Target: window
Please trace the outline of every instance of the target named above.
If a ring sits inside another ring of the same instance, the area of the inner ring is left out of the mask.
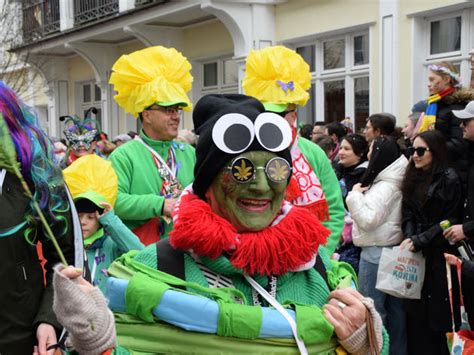
[[[315,111],[315,87],[316,86],[312,85],[309,91],[310,98],[304,107],[299,107],[298,110],[298,119],[300,124],[312,124],[314,123]]]
[[[354,114],[355,132],[358,132],[364,128],[366,124],[366,120],[370,113],[369,108],[369,77],[360,77],[354,79]]]
[[[217,61],[212,63],[208,63],[204,64],[204,68],[203,72],[204,76],[204,87],[206,87],[217,86],[218,82],[218,71],[217,67],[218,65]]]
[[[93,82],[86,82],[84,83],[80,83],[79,86],[80,87],[79,91],[82,95],[80,98],[80,107],[79,114],[81,119],[85,118],[86,113],[88,118],[92,118],[98,122],[100,128],[102,123],[101,110],[101,91],[100,87]],[[89,111],[93,106],[97,111],[95,114]]]
[[[238,93],[238,65],[234,59],[227,57],[204,62],[200,67],[201,74],[199,75],[202,79],[202,83],[199,96],[203,96],[207,94],[228,93]],[[199,89],[199,86],[195,85]]]
[[[308,44],[295,46],[297,51],[305,60],[309,64],[312,76],[312,85],[310,93],[310,99],[304,108],[298,110],[299,123],[313,123],[317,121],[330,122],[336,120],[340,121],[347,117],[352,119],[356,130],[361,129],[365,126],[365,120],[369,114],[369,84],[370,60],[369,35],[368,31],[361,31],[331,38],[324,38]]]
[[[344,80],[338,80],[336,81],[330,81],[324,82],[324,108],[325,120],[326,122],[339,121],[343,120],[345,117],[345,84]]]
[[[461,15],[456,17],[443,19],[443,20],[432,21],[430,24],[430,54],[437,54],[441,53],[459,51],[461,47]]]
[[[224,84],[227,85],[234,85],[238,83],[238,67],[236,62],[232,59],[228,59],[223,61],[223,68]]]
[[[345,39],[340,39],[336,40],[327,41],[323,42],[324,64],[324,69],[327,70],[333,69],[344,68],[345,64]]]
[[[86,103],[91,102],[91,86],[90,84],[86,84],[84,85],[83,86],[83,102]]]
[[[472,74],[471,63],[471,54],[474,53],[474,9],[470,8],[466,9],[434,16],[430,16],[425,14],[414,17],[414,31],[413,36],[417,44],[417,48],[413,55],[414,76],[413,79],[413,102],[426,98],[429,94],[426,86],[428,71],[428,67],[430,64],[443,61],[452,63],[459,72],[463,86],[469,86],[471,81]]]
[[[296,52],[301,55],[306,62],[309,66],[312,73],[315,69],[315,47],[314,45],[310,45],[308,46],[300,47],[296,48]]]
[[[365,35],[361,35],[355,36],[353,37],[354,45],[354,65],[359,65],[368,64],[369,62],[369,45],[368,34],[363,34]]]

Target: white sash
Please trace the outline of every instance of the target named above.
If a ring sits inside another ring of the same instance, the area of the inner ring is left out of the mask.
[[[243,275],[246,279],[255,290],[285,318],[289,324],[292,330],[293,336],[295,340],[301,355],[307,355],[308,352],[303,341],[297,333],[297,327],[295,321],[283,307],[280,303],[252,278],[247,275]]]
[[[175,161],[172,162],[173,166],[170,168],[160,155],[147,144],[142,140],[142,138],[137,135],[134,139],[144,145],[152,154],[159,162],[161,166],[164,166],[167,171],[168,171],[172,180],[176,178],[175,173],[176,168],[175,165]],[[170,148],[172,151],[173,156],[174,154],[174,150],[172,144]]]

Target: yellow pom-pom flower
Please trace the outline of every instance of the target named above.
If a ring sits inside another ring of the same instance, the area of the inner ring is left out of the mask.
[[[193,77],[190,73],[191,65],[183,55],[174,48],[167,48],[160,46],[155,46],[121,56],[112,67],[113,72],[110,78],[110,82],[118,94],[114,97],[119,106],[135,117],[145,109],[156,103],[163,106],[180,105],[187,111],[191,110],[192,104],[187,95],[192,86]]]
[[[104,197],[106,201],[113,206],[116,200],[118,191],[118,180],[115,172],[110,162],[94,154],[90,154],[81,157],[74,161],[70,166],[63,170],[63,176],[73,198],[74,199],[87,193],[93,192]]]
[[[252,96],[264,103],[279,104],[293,104],[304,106],[307,102],[309,98],[308,90],[311,88],[311,77],[309,66],[299,54],[292,50],[282,46],[274,46],[258,50],[252,50],[249,54],[246,61],[246,69],[245,76],[242,83],[243,89],[246,95]]]

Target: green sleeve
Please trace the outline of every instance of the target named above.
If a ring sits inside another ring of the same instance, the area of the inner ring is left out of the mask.
[[[134,173],[132,165],[132,159],[121,151],[117,151],[110,156],[110,160],[117,175],[118,181],[118,196],[114,207],[118,216],[125,220],[142,220],[144,221],[161,215],[164,199],[165,198],[156,193],[142,194],[131,194],[132,177]]]
[[[116,245],[118,249],[120,255],[127,252],[131,250],[142,250],[144,246],[139,239],[115,214],[113,210],[105,214],[100,217],[99,220],[104,229],[109,235]]]
[[[322,248],[326,249],[329,255],[333,255],[339,241],[344,225],[344,208],[341,190],[337,178],[329,160],[323,150],[317,145],[303,138],[299,138],[298,143],[300,150],[308,161],[320,181],[326,200],[327,200],[330,219],[323,223],[331,232],[326,245]]]

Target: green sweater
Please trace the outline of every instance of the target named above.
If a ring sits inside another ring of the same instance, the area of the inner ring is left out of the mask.
[[[279,276],[277,282],[277,289],[276,298],[281,304],[294,303],[313,305],[320,307],[327,303],[327,297],[329,293],[329,289],[321,275],[313,269],[302,272],[290,272]],[[237,270],[232,266],[227,258],[222,256],[213,261],[202,256],[201,261],[211,270],[222,275],[229,277],[232,281],[236,289],[242,292],[245,297],[246,304],[253,305],[252,300],[252,288],[244,278],[241,270]],[[204,287],[210,287],[206,278],[192,257],[185,253],[185,279],[190,282],[198,284]],[[156,245],[148,246],[142,251],[136,255],[135,260],[149,267],[155,268],[158,263],[156,252]],[[263,287],[268,286],[269,278],[265,276],[253,275],[254,279]],[[332,266],[328,257],[323,250],[320,254],[325,265],[329,271]],[[339,280],[333,286],[335,288]]]
[[[240,335],[225,333],[226,339],[210,334],[188,332],[160,323],[153,323],[153,317],[147,320],[147,324],[135,317],[123,314],[116,314],[117,334],[125,352],[132,350],[138,354],[159,353],[233,353],[245,349],[242,353],[276,353],[294,354],[298,352],[292,340],[280,339],[253,339],[258,335],[262,313],[249,311],[255,307],[245,308],[252,304],[251,287],[244,279],[240,271],[235,269],[224,256],[214,260],[200,258],[209,269],[231,278],[235,287],[245,299],[246,306],[232,306],[234,301],[229,302],[222,299],[219,304],[220,311],[225,313],[231,310],[227,317],[227,321],[221,324],[221,314],[218,323],[218,331],[235,332]],[[335,354],[336,343],[333,334],[333,328],[324,317],[320,307],[326,303],[329,290],[328,286],[319,274],[313,269],[301,272],[290,272],[278,277],[276,297],[281,304],[294,304],[299,335],[303,338],[310,353],[322,355]],[[159,292],[165,292],[159,285],[165,283],[175,284],[175,279],[165,274],[155,274],[156,265],[160,262],[157,258],[155,245],[151,245],[139,252],[133,251],[115,261],[109,270],[112,276],[131,280],[127,290],[126,303],[129,314],[150,317],[149,312],[160,300]],[[208,281],[191,256],[184,254],[184,268],[187,290],[193,293],[202,293],[209,296]],[[322,258],[327,269],[329,284],[332,289],[350,274],[354,277],[352,269],[346,264],[330,261],[322,250]],[[264,287],[268,282],[268,278],[254,275],[254,279]],[[384,330],[384,342],[382,354],[388,354],[388,337]],[[161,291],[153,290],[152,285],[158,286]],[[239,317],[236,312],[245,312]],[[140,295],[139,299],[135,299],[135,295]],[[186,341],[177,341],[177,339],[186,339]]]
[[[129,228],[133,229],[142,225],[150,219],[161,215],[165,198],[160,195],[162,182],[151,153],[139,141],[130,141],[113,151],[110,157],[113,166],[118,178],[118,195],[115,207],[115,212]],[[140,137],[166,161],[169,148],[174,144],[178,169],[177,177],[184,188],[194,180],[195,151],[192,146],[171,141],[158,141],[150,139],[141,130]],[[166,224],[165,236],[167,236],[173,224]]]
[[[300,137],[298,140],[298,146],[304,156],[319,179],[328,204],[329,214],[330,219],[323,223],[331,232],[326,245],[319,248],[324,248],[329,255],[333,255],[339,241],[344,225],[344,206],[340,186],[337,178],[329,160],[324,152],[319,146],[308,140]]]

